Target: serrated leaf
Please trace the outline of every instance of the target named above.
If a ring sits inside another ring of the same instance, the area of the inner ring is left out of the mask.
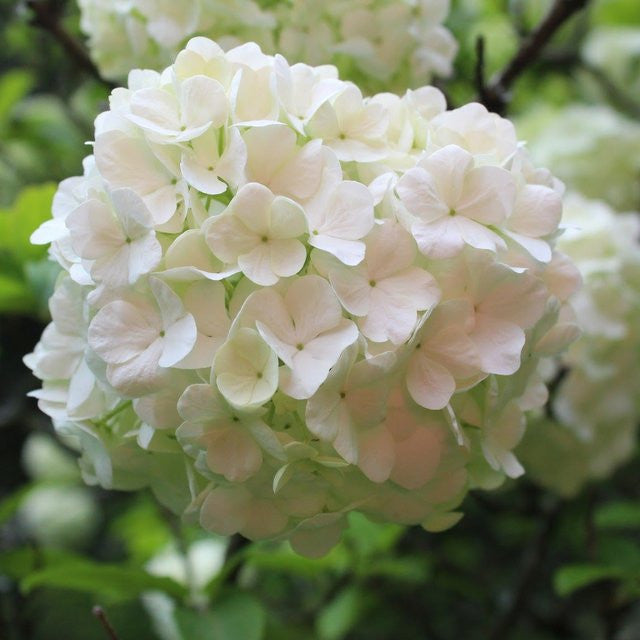
[[[76,559],[69,562],[57,564],[30,574],[23,579],[20,586],[23,592],[28,593],[34,589],[43,586],[74,590],[94,594],[110,602],[115,602],[133,599],[146,591],[157,590],[180,599],[186,596],[187,589],[170,578],[153,576],[138,568],[112,564],[101,564],[82,559]]]
[[[556,593],[560,596],[565,596],[569,595],[575,591],[590,585],[596,582],[607,579],[624,578],[626,573],[619,567],[605,565],[587,564],[576,564],[572,565],[566,565],[556,572],[554,579],[554,586]]]
[[[266,619],[264,608],[256,598],[244,593],[232,593],[216,601],[207,611],[199,612],[187,609],[178,609],[175,614],[176,621],[181,632],[185,638],[203,640],[261,640],[264,635]]]

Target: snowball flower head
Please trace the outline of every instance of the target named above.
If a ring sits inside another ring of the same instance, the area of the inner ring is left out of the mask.
[[[578,280],[552,268],[559,259],[553,247],[561,208],[560,187],[546,171],[533,168],[508,122],[478,106],[447,113],[442,93],[432,88],[365,98],[354,84],[339,80],[335,69],[308,67],[264,54],[254,42],[226,52],[210,39],[194,38],[163,73],[132,71],[128,87],[113,90],[109,110],[97,117],[94,155],[85,161],[85,175],[62,182],[54,203],[54,217],[33,234],[33,242],[49,243],[62,272],[50,304],[52,321],[26,362],[44,383],[34,394],[64,440],[81,452],[80,465],[86,482],[130,491],[147,485],[165,505],[217,533],[289,540],[300,553],[319,556],[338,541],[349,511],[357,510],[373,518],[442,530],[461,517],[455,510],[470,487],[522,472],[512,451],[523,433],[523,412],[544,402],[535,373],[543,342],[560,350],[569,339],[553,338],[565,292]]]
[[[640,278],[640,226],[637,213],[618,214],[603,202],[590,200],[574,193],[567,198],[565,221],[568,230],[559,238],[558,246],[577,266],[584,282],[580,291],[570,298],[570,309],[582,331],[582,335],[562,357],[541,363],[541,371],[548,379],[555,380],[556,389],[545,416],[534,413],[526,437],[518,450],[527,469],[538,482],[564,496],[573,496],[589,481],[606,477],[632,456],[636,446],[637,428],[640,417],[640,385],[637,374],[637,362],[640,351],[640,295],[638,289]]]
[[[291,61],[317,65],[331,62],[339,66],[344,76],[357,81],[368,91],[385,88],[414,86],[434,76],[449,76],[458,45],[443,24],[449,12],[449,0],[343,0],[276,2],[265,0],[186,0],[178,4],[167,0],[130,0],[124,3],[101,0],[79,0],[82,29],[87,36],[92,57],[105,78],[122,81],[133,67],[160,69],[170,62],[183,45],[195,34],[202,34],[217,40],[226,50],[246,41],[255,41],[268,53],[282,53]]]

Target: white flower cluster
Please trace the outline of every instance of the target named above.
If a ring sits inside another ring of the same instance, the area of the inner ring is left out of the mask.
[[[640,92],[640,30],[638,26],[628,25],[624,26],[612,26],[600,27],[590,30],[581,48],[581,57],[590,65],[606,75],[620,91],[629,96],[637,96]]]
[[[457,51],[457,45],[452,35],[442,24],[449,13],[449,0],[288,0],[278,2],[267,0],[187,0],[178,3],[171,0],[78,0],[81,11],[81,28],[88,37],[92,56],[104,77],[122,81],[132,67],[144,67],[158,70],[169,64],[187,40],[194,35],[205,35],[215,40],[225,49],[250,41],[257,42],[265,52],[282,54],[292,61],[317,65],[329,62],[338,66],[342,76],[355,81],[366,91],[417,86],[429,81],[432,75],[446,76],[451,73],[452,61]]]
[[[640,357],[640,221],[637,213],[617,214],[604,203],[572,194],[566,199],[564,221],[569,229],[558,241],[558,248],[570,257],[578,267],[585,284],[570,301],[583,334],[572,346],[564,357],[547,371],[546,376],[557,376],[558,382],[550,407],[551,415],[533,420],[518,451],[528,473],[541,483],[566,496],[576,494],[588,480],[604,478],[631,456],[635,448],[637,428],[640,418],[640,382],[637,375],[637,364]]]
[[[171,508],[196,514],[204,528],[223,534],[238,532],[249,538],[288,537],[303,554],[323,553],[339,539],[348,511],[357,509],[373,518],[440,529],[456,522],[455,511],[470,484],[522,473],[512,451],[524,431],[523,412],[542,404],[547,396],[535,369],[539,358],[561,349],[574,335],[557,319],[562,302],[578,284],[574,271],[552,248],[562,209],[559,189],[549,172],[533,168],[508,122],[475,103],[447,112],[442,94],[434,88],[364,98],[355,84],[339,80],[335,67],[290,66],[281,56],[267,56],[253,42],[225,52],[214,42],[201,37],[193,39],[165,72],[132,71],[128,88],[113,91],[109,110],[97,117],[94,155],[86,159],[84,176],[64,180],[54,201],[53,218],[34,233],[33,242],[51,243],[51,254],[64,270],[50,304],[53,319],[27,363],[44,384],[35,394],[62,436],[84,453],[81,462],[86,480],[122,489],[148,486]]]
[[[531,154],[535,161],[546,166],[565,182],[570,190],[574,190],[589,198],[602,199],[619,211],[639,210],[640,201],[640,124],[603,105],[573,104],[560,109],[544,107],[531,111],[517,122],[518,131],[527,141]]]

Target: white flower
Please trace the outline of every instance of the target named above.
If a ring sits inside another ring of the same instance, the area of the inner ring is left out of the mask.
[[[345,264],[353,266],[361,262],[364,256],[365,246],[362,240],[373,227],[374,223],[373,198],[369,190],[362,184],[354,181],[343,181],[330,169],[326,169],[322,186],[316,196],[305,205],[309,229],[309,244],[333,255]]]
[[[357,323],[363,335],[375,342],[384,342],[389,340],[395,344],[400,344],[409,338],[417,324],[417,312],[431,309],[439,300],[439,290],[434,278],[426,271],[414,265],[416,249],[413,239],[398,223],[387,221],[380,225],[376,225],[366,239],[366,252],[363,261],[353,269],[336,261],[327,268],[329,280],[346,311],[357,317]]]
[[[262,339],[256,331],[248,328],[240,328],[217,352],[214,363],[214,371],[218,389],[229,403],[234,406],[245,407],[264,404],[272,397],[278,387],[278,360],[276,355]]]
[[[97,168],[112,188],[128,187],[140,196],[151,213],[155,225],[160,225],[169,221],[176,212],[181,186],[175,175],[179,173],[176,156],[176,163],[172,168],[169,155],[158,158],[144,140],[128,136],[123,131],[113,130],[97,136],[94,146]]]
[[[90,262],[89,271],[96,282],[115,287],[133,284],[143,275],[153,270],[162,259],[162,250],[154,231],[151,217],[142,199],[132,189],[116,189],[109,194],[111,206],[96,199],[89,199],[76,208],[66,219],[66,225],[70,232],[72,246],[81,258]]]
[[[511,212],[515,195],[515,187],[511,173],[498,167],[488,166],[475,167],[473,156],[461,148],[454,145],[450,145],[420,160],[417,167],[408,171],[399,181],[396,187],[399,197],[408,210],[417,219],[409,226],[422,253],[433,258],[447,258],[457,255],[467,243],[474,248],[494,251],[504,247],[504,241],[488,226],[502,223]]]
[[[474,343],[469,335],[473,324],[473,310],[471,306],[462,301],[450,301],[440,306],[426,320],[410,345],[412,352],[409,359],[406,379],[408,391],[416,403],[428,409],[437,410],[447,406],[460,381],[465,381],[478,375],[481,365]]]
[[[228,185],[237,186],[245,181],[245,169],[247,154],[244,143],[237,129],[232,128],[224,131],[209,130],[191,141],[190,147],[184,150],[180,162],[180,168],[187,182],[201,192],[211,195],[215,195],[226,192]],[[219,151],[220,144],[225,145],[223,152]]]
[[[554,244],[580,259],[589,294],[572,302],[595,342],[573,349],[565,364],[588,363],[573,373],[553,409],[583,437],[597,432],[602,413],[614,410],[622,424],[637,423],[632,391],[637,309],[635,225],[625,224],[603,242],[611,216],[600,213],[584,236],[558,232],[561,186],[548,171],[537,169],[516,140],[512,124],[474,104],[449,112],[442,93],[432,87],[365,97],[332,66],[312,67],[265,54],[246,34],[259,33],[268,50],[285,41],[302,54],[338,58],[374,86],[372,73],[404,86],[411,81],[410,58],[444,55],[427,64],[446,67],[445,0],[378,0],[355,8],[344,1],[273,3],[263,11],[251,0],[208,0],[184,12],[164,0],[124,0],[111,8],[81,0],[97,19],[116,11],[122,55],[170,55],[155,38],[178,42],[181,29],[224,30],[224,42],[194,37],[167,70],[132,70],[127,87],[113,90],[108,109],[96,119],[94,153],[83,163],[84,175],[62,183],[53,204],[53,218],[33,234],[34,242],[51,242],[50,257],[63,269],[51,302],[52,322],[26,363],[43,382],[33,394],[66,443],[78,449],[85,482],[129,491],[149,487],[161,503],[218,534],[288,539],[298,552],[318,557],[336,544],[352,510],[375,519],[441,531],[462,517],[457,508],[471,485],[491,488],[522,470],[513,450],[523,433],[522,412],[539,410],[548,396],[538,365],[576,338],[576,326],[567,302],[580,280],[574,265]],[[594,409],[580,392],[582,380],[593,378],[610,387],[605,408]],[[106,46],[110,37],[105,19],[99,40]],[[631,431],[616,441],[616,460]],[[433,31],[436,43],[419,41]]]
[[[343,317],[340,304],[327,281],[317,276],[309,275],[294,280],[283,295],[272,289],[265,289],[251,295],[245,304],[244,313],[254,317],[255,324],[261,336],[284,363],[280,385],[285,392],[295,398],[309,398],[326,378],[330,369],[337,361],[343,350],[357,339],[358,331],[354,323]]]
[[[300,271],[306,259],[305,247],[298,238],[306,232],[306,221],[303,209],[293,201],[281,196],[276,196],[267,188],[257,183],[249,183],[240,189],[223,214],[212,219],[206,228],[206,240],[213,253],[226,263],[236,263],[245,275],[257,284],[265,286],[274,284],[282,277],[289,277]]]
[[[247,168],[249,179],[267,186],[273,193],[302,201],[307,200],[318,190],[325,166],[325,151],[318,140],[313,140],[302,147],[297,147],[295,130],[279,123],[250,129],[244,135],[244,140],[247,146],[249,160]]]
[[[225,292],[224,287],[221,283],[204,279],[194,282],[187,287],[182,297],[185,310],[191,314],[195,321],[197,332],[197,336],[191,351],[174,365],[177,368],[194,369],[211,367],[215,356],[219,348],[226,339],[231,325],[225,303]]]
[[[196,325],[192,315],[186,312],[180,300],[165,283],[151,278],[150,285],[155,301],[140,299],[131,302],[124,300],[115,300],[102,307],[91,322],[88,331],[88,343],[107,364],[107,376],[110,383],[124,394],[137,394],[139,389],[153,389],[160,381],[162,367],[171,367],[187,355],[195,343],[197,336]]]
[[[369,479],[375,482],[383,482],[389,478],[394,462],[394,455],[391,435],[382,423],[384,417],[389,378],[386,374],[392,363],[384,356],[369,361],[363,360],[356,364],[357,348],[352,346],[344,352],[327,380],[307,403],[305,416],[309,430],[320,438],[331,442],[336,450],[347,462],[358,465]]]
[[[307,133],[312,137],[319,138],[336,153],[339,160],[348,161],[370,162],[384,158],[388,152],[383,142],[388,125],[388,114],[380,104],[366,102],[356,85],[347,85],[339,95],[330,102],[323,103],[310,118],[306,126]]]
[[[228,481],[241,482],[253,476],[262,466],[263,456],[259,443],[263,443],[272,449],[278,450],[279,444],[267,426],[261,419],[259,413],[245,413],[237,411],[227,404],[215,388],[207,384],[195,384],[187,388],[178,402],[178,412],[185,421],[178,429],[177,436],[180,442],[194,455],[203,449],[208,468],[215,473],[223,475]]]

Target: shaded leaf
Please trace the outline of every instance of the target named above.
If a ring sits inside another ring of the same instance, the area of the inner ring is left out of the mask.
[[[558,595],[563,596],[569,595],[575,591],[602,580],[620,578],[624,578],[624,572],[618,567],[604,565],[586,564],[577,564],[573,565],[566,565],[556,572],[554,579],[554,588]]]
[[[259,601],[250,595],[243,593],[232,593],[215,602],[208,611],[198,612],[187,609],[181,609],[175,612],[176,620],[184,638],[203,640],[261,640],[264,635],[266,618],[264,609]]]
[[[316,629],[320,640],[341,640],[356,624],[364,609],[364,600],[362,592],[355,586],[349,586],[342,590],[337,595],[320,613],[316,622]]]
[[[169,578],[153,576],[138,568],[114,564],[103,564],[81,559],[77,559],[70,562],[57,564],[32,573],[22,580],[21,589],[27,593],[37,587],[46,586],[75,590],[94,594],[111,602],[132,599],[146,591],[155,590],[164,592],[177,598],[183,598],[187,592],[186,588]]]
[[[597,510],[594,517],[595,525],[600,528],[605,529],[640,529],[640,503],[633,501],[617,501],[605,504]]]

